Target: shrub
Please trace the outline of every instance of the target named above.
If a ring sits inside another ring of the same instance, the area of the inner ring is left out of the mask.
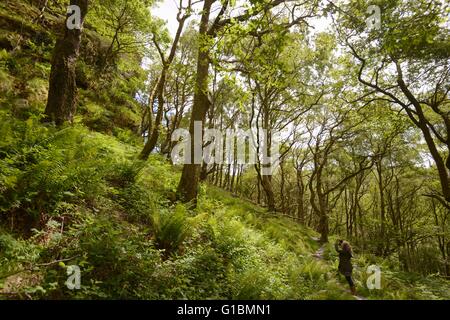
[[[190,232],[190,225],[187,216],[187,211],[185,207],[181,205],[177,205],[174,209],[163,209],[155,212],[152,216],[152,228],[154,235],[155,243],[158,248],[164,250],[166,256],[177,251]]]
[[[33,227],[38,220],[44,223],[49,217],[58,213],[56,209],[60,203],[82,203],[92,206],[110,190],[105,179],[113,171],[120,176],[121,184],[131,184],[136,178],[135,176],[140,169],[136,164],[123,165],[127,150],[121,146],[113,138],[91,133],[83,127],[68,127],[57,131],[53,127],[47,128],[39,124],[38,119],[30,118],[27,122],[11,123],[6,122],[1,124],[0,131],[7,136],[2,146],[2,153],[5,161],[0,167],[0,175],[5,176],[4,183],[0,186],[4,191],[0,199],[0,206],[5,213],[20,215],[24,219],[29,218]]]
[[[129,298],[142,299],[155,298],[157,293],[153,290],[154,283],[152,279],[154,270],[161,261],[159,251],[155,249],[151,241],[139,230],[123,223],[110,212],[106,215],[93,215],[86,212],[78,223],[72,225],[67,232],[68,237],[76,239],[76,243],[65,247],[61,255],[75,258],[66,265],[77,265],[81,268],[82,283],[81,290],[69,291],[63,283],[68,279],[65,270],[67,266],[63,264],[53,266],[46,271],[46,297],[58,299],[69,296],[73,298],[101,298],[118,299]],[[58,284],[51,287],[52,282]]]
[[[117,201],[122,207],[128,220],[130,222],[148,226],[152,225],[153,221],[152,217],[159,209],[158,205],[160,201],[156,196],[147,189],[138,184],[133,184],[118,191],[118,195]]]

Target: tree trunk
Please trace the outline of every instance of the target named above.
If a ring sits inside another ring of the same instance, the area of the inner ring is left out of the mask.
[[[267,175],[263,175],[261,181],[262,186],[266,196],[267,205],[269,213],[270,212],[275,212],[276,210],[275,202],[275,198],[272,186],[271,177],[272,176]]]
[[[300,222],[300,223],[305,224],[305,217],[304,198],[305,188],[302,175],[302,168],[298,168],[297,171],[297,185],[298,189],[297,202],[297,216]]]
[[[319,217],[318,231],[321,235],[320,242],[324,243],[328,242],[329,227],[328,222],[328,208],[326,196],[323,191],[322,182],[322,173],[323,167],[326,162],[326,157],[323,163],[318,165],[317,155],[316,154],[314,160],[317,167],[311,178],[310,184],[311,196],[311,203],[313,206],[314,210]],[[313,181],[314,174],[316,179],[315,189],[314,191],[313,185]],[[317,197],[317,203],[316,205],[315,197]]]
[[[208,176],[208,165],[205,163],[203,163],[201,170],[200,178],[200,182],[201,180],[202,182],[207,180]]]
[[[147,141],[144,147],[139,156],[139,159],[143,160],[147,160],[150,154],[155,147],[159,136],[159,129],[162,120],[164,108],[164,89],[166,77],[166,67],[163,67],[163,69],[157,83],[155,90],[152,94],[150,100],[150,107],[152,111],[155,100],[156,95],[157,96],[158,104],[158,109],[156,117],[155,122],[151,128],[148,129],[151,130],[151,133],[149,132],[149,136]],[[152,117],[152,113],[150,110],[149,117]]]
[[[322,192],[318,190],[318,199],[320,212],[319,224],[319,228],[318,228],[321,235],[320,242],[324,243],[328,242],[329,227],[328,216],[328,210],[326,201],[325,197],[322,193]]]
[[[153,112],[151,112],[156,97],[158,101],[158,109],[155,121],[153,128],[149,128],[149,133],[151,129],[151,133],[149,138],[142,151],[139,157],[142,160],[147,160],[150,154],[156,146],[159,136],[159,132],[164,112],[164,92],[166,81],[167,73],[171,64],[172,64],[184,26],[186,19],[191,15],[189,14],[184,16],[178,20],[179,22],[176,34],[174,40],[172,44],[170,53],[167,62],[161,52],[161,56],[163,67],[159,78],[154,91],[152,92],[150,102],[150,111],[149,116],[151,117]],[[149,119],[149,123],[151,123],[151,119]]]
[[[284,164],[285,159],[283,157],[280,161],[280,170],[281,178],[280,187],[281,207],[283,214],[286,214],[288,210],[287,209],[286,204],[287,200],[285,196],[285,187],[286,181]]]
[[[230,187],[230,191],[233,192],[234,192],[235,183],[236,171],[237,166],[236,161],[232,166],[232,173]]]
[[[380,200],[380,235],[380,239],[377,250],[377,254],[381,256],[382,254],[383,256],[383,243],[385,240],[385,223],[386,217],[385,200],[384,189],[382,169],[382,162],[381,164],[382,159],[380,159],[376,164],[377,177],[378,181],[378,185]]]
[[[346,237],[349,238],[351,237],[351,232],[349,207],[348,202],[348,195],[347,188],[345,188],[344,193],[345,214],[346,220]]]
[[[261,204],[261,183],[259,175],[256,177],[258,177],[257,188],[257,203],[260,204]]]
[[[67,21],[70,16],[67,17],[64,24],[64,36],[57,41],[55,47],[52,60],[52,65],[49,84],[49,89],[47,105],[45,111],[45,115],[44,122],[53,122],[57,125],[61,125],[66,121],[72,122],[76,109],[77,88],[76,85],[76,64],[79,53],[83,24],[88,10],[88,0],[71,0],[70,5],[78,6],[81,10],[81,22],[80,29],[72,29],[67,28]]]
[[[418,121],[411,115],[411,111],[408,112],[408,115],[414,123],[422,132],[426,143],[436,165],[438,172],[443,196],[446,201],[450,203],[450,154],[448,157],[447,161],[444,161],[432,136],[431,131],[428,125],[428,121],[425,116],[420,103],[409,89],[403,79],[402,71],[399,65],[397,64],[398,77],[397,82],[403,93],[414,107],[418,118]],[[449,139],[447,139],[447,150],[449,147]]]
[[[180,181],[177,190],[178,198],[184,202],[189,202],[193,201],[193,205],[196,205],[196,200],[198,192],[200,169],[202,164],[194,164],[194,146],[195,142],[194,135],[194,125],[196,121],[204,122],[210,103],[207,95],[208,89],[209,59],[209,50],[200,40],[198,56],[196,79],[196,84],[190,124],[191,144],[191,163],[184,165]],[[199,39],[207,38],[209,20],[212,6],[215,0],[205,0],[199,29]],[[201,135],[203,141],[203,132]],[[197,143],[202,143],[202,141],[198,141]]]

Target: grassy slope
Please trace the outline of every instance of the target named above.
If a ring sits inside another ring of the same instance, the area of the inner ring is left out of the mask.
[[[25,169],[23,176],[31,176],[31,180],[39,179],[44,171],[48,180],[41,181],[38,188],[48,188],[57,199],[53,206],[44,206],[46,221],[44,225],[38,224],[31,237],[23,238],[4,224],[0,238],[0,271],[3,293],[18,292],[18,297],[45,298],[190,298],[295,299],[354,299],[348,294],[344,281],[336,275],[336,256],[330,246],[326,247],[323,261],[313,257],[319,246],[313,238],[318,236],[315,232],[288,219],[267,214],[263,209],[213,186],[203,186],[198,208],[192,212],[179,204],[172,204],[167,199],[176,186],[180,168],[175,168],[158,156],[153,156],[146,164],[134,162],[138,148],[125,144],[113,137],[90,131],[79,125],[59,133],[55,131],[51,146],[39,151],[36,163]],[[389,270],[388,262],[357,254],[356,280],[360,288],[367,277],[363,271],[368,264],[377,263],[383,267],[383,290],[370,291],[362,289],[360,294],[368,298],[398,299],[449,298],[449,284],[431,277],[426,279],[409,274]],[[83,287],[78,293],[64,289],[65,263],[40,266],[47,263],[69,258],[66,264],[82,265]],[[178,248],[170,247],[179,240],[170,238],[181,234]],[[25,191],[25,197],[34,191],[31,183]],[[41,125],[36,124],[27,126],[35,133]],[[32,266],[26,271],[6,277],[10,273]],[[20,214],[32,214],[29,208]],[[24,180],[19,173],[18,182]],[[62,153],[61,159],[54,156]],[[138,286],[139,290],[129,289]]]
[[[77,125],[59,130],[41,125],[38,120],[45,105],[52,43],[41,42],[32,37],[17,55],[12,56],[7,50],[0,50],[0,133],[3,138],[0,142],[0,298],[129,298],[152,299],[183,298],[300,299],[352,299],[342,278],[336,276],[336,255],[330,245],[325,248],[324,261],[312,257],[320,246],[312,239],[318,236],[313,230],[301,226],[286,218],[269,215],[263,209],[212,186],[203,186],[198,208],[193,211],[169,201],[179,179],[179,170],[157,156],[152,156],[146,164],[134,160],[140,147],[130,135],[118,130],[112,136],[92,131],[99,122],[108,123],[111,110],[122,110],[124,115],[130,113],[112,100],[107,103],[88,90],[80,90],[81,116]],[[364,271],[367,265],[374,263],[381,265],[383,271],[382,290],[369,291],[361,289],[361,295],[370,298],[396,299],[449,298],[450,290],[448,283],[433,277],[426,278],[396,271],[391,262],[357,254],[356,280],[361,288],[367,276]],[[69,264],[78,264],[82,271],[82,288],[78,292],[65,289],[66,269]],[[18,37],[13,24],[20,19],[0,4],[0,15],[8,18],[10,22],[1,26],[3,36],[13,43]],[[35,30],[24,21],[24,30],[34,34]],[[17,4],[19,11],[30,10],[29,6]],[[90,124],[90,130],[80,123]]]
[[[313,258],[319,247],[318,243],[313,239],[318,238],[318,234],[314,231],[299,225],[287,218],[270,216],[260,208],[243,200],[236,198],[224,191],[214,187],[208,187],[207,196],[219,200],[226,205],[226,217],[236,217],[255,232],[262,232],[267,237],[282,247],[287,252],[296,254],[294,259],[298,259],[299,266],[295,263],[289,267],[298,268],[294,273],[299,272],[301,281],[305,281],[305,277],[312,281],[308,284],[316,289],[305,298],[315,299],[354,299],[348,293],[347,285],[344,278],[338,275],[337,268],[337,256],[331,242],[324,247],[324,260]],[[450,299],[450,287],[447,281],[431,276],[425,278],[418,275],[394,270],[387,261],[368,255],[356,253],[354,261],[355,277],[359,295],[368,299]],[[380,266],[382,271],[381,290],[368,290],[365,284],[369,275],[366,271],[367,267],[372,264]],[[331,237],[331,241],[335,240],[335,237]]]

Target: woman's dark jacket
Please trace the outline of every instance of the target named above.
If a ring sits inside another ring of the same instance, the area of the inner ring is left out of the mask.
[[[351,262],[352,254],[351,252],[344,251],[343,249],[339,247],[338,243],[336,243],[335,246],[336,251],[339,253],[339,268],[338,266],[339,272],[340,272],[345,276],[350,276],[352,273],[353,267]]]

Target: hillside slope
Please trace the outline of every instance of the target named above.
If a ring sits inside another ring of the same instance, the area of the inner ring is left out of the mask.
[[[18,132],[22,126],[26,128],[22,136],[10,140],[11,146],[19,144],[21,150],[30,151],[18,141],[25,141],[31,129],[36,140],[43,131],[47,142],[45,146],[35,146],[33,164],[27,164],[22,171],[2,169],[2,175],[12,184],[7,189],[15,191],[14,202],[2,196],[3,220],[0,242],[0,270],[1,296],[7,298],[118,298],[159,299],[354,299],[347,290],[344,279],[338,277],[336,256],[330,245],[325,247],[324,261],[313,256],[319,248],[315,232],[286,218],[267,214],[265,210],[215,187],[204,185],[198,208],[192,211],[169,200],[179,178],[179,170],[157,155],[145,163],[134,161],[138,149],[109,136],[93,132],[81,126],[68,127],[60,131],[52,131],[30,120],[27,124],[8,121],[12,132]],[[390,270],[387,262],[357,254],[357,267],[356,278],[360,294],[367,298],[399,299],[448,298],[448,284],[437,279],[426,279]],[[364,271],[367,265],[375,262],[383,267],[382,290],[369,291],[361,288],[367,276]],[[77,265],[81,268],[82,281],[81,290],[69,290],[64,283],[67,279],[66,270],[68,265]],[[5,209],[5,200],[9,200],[14,209]],[[35,209],[40,213],[40,219],[33,219]]]

